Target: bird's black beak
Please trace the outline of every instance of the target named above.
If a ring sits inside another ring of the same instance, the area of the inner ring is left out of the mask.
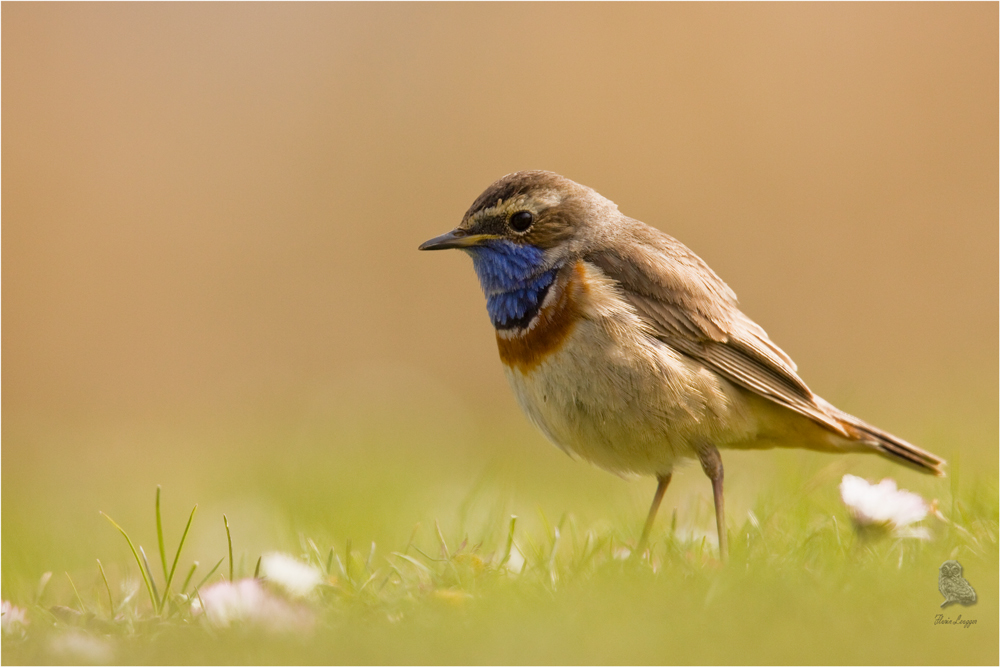
[[[484,234],[471,234],[467,231],[460,228],[457,228],[449,232],[429,240],[419,246],[418,250],[437,250],[455,248],[467,248],[480,245],[487,241],[498,237],[494,235]]]

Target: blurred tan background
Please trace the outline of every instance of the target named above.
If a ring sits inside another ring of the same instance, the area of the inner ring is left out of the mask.
[[[484,303],[467,257],[416,252],[419,242],[453,228],[475,196],[504,173],[527,168],[552,169],[598,190],[631,215],[669,232],[700,254],[737,292],[745,309],[791,354],[816,392],[917,442],[943,413],[950,423],[976,422],[988,430],[953,444],[995,462],[998,391],[998,6],[994,3],[892,4],[4,4],[2,8],[3,458],[3,485],[64,452],[98,458],[110,442],[32,437],[41,428],[228,419],[289,418],[361,400],[376,410],[408,405],[444,421],[458,403],[470,414],[519,415],[502,376]]]

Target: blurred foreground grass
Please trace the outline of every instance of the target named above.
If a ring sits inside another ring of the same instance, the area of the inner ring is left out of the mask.
[[[95,662],[144,663],[835,663],[995,664],[998,660],[998,488],[994,448],[996,424],[929,420],[913,440],[951,460],[950,477],[940,480],[909,473],[871,456],[830,457],[804,452],[725,453],[731,560],[723,566],[715,558],[710,487],[696,466],[678,474],[665,499],[646,562],[624,558],[636,540],[654,484],[651,480],[621,480],[563,456],[519,419],[473,419],[454,409],[444,421],[421,412],[380,419],[362,415],[255,422],[250,426],[62,428],[26,422],[4,424],[2,597],[27,611],[26,632],[3,635],[3,664]],[[252,576],[260,554],[283,550],[321,569],[325,580],[313,597],[293,603],[312,619],[310,627],[286,632],[211,627],[182,597],[155,615],[128,545],[98,511],[112,516],[147,554],[159,594],[163,592],[153,500],[156,483],[163,483],[162,509],[167,561],[172,559],[192,505],[200,504],[177,568],[175,594],[193,561],[200,562],[192,587],[221,559],[223,563],[204,586],[230,577],[224,512],[232,529],[234,578]],[[928,517],[932,541],[858,536],[838,498],[837,485],[845,471],[875,480],[891,474],[902,487],[936,500],[948,523]],[[976,606],[939,609],[938,567],[946,559],[958,559],[980,598]],[[935,624],[936,615],[977,621],[971,626]],[[504,562],[513,514],[518,515],[510,557]],[[113,611],[96,558],[105,566]],[[39,595],[39,582],[47,571],[54,573]]]

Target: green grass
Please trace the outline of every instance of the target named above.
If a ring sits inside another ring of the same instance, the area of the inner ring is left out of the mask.
[[[830,457],[800,452],[726,453],[731,558],[725,565],[717,561],[708,484],[695,466],[684,470],[667,493],[646,559],[625,557],[641,528],[653,481],[623,481],[567,459],[518,423],[451,431],[387,425],[353,432],[350,446],[329,448],[330,439],[347,438],[342,427],[291,434],[282,428],[201,434],[215,449],[193,436],[134,433],[116,450],[105,433],[81,438],[63,461],[46,456],[46,442],[66,446],[67,433],[8,432],[5,438],[39,437],[31,454],[4,451],[8,466],[30,456],[44,457],[49,475],[4,476],[3,597],[28,611],[26,634],[3,636],[3,664],[103,661],[122,663],[842,663],[995,664],[998,659],[998,495],[996,470],[964,461],[943,481],[901,471],[871,457]],[[268,551],[286,551],[322,570],[324,582],[310,599],[290,602],[316,618],[309,630],[270,634],[255,627],[214,628],[191,609],[201,590],[219,581],[252,577]],[[932,541],[857,534],[838,498],[837,485],[844,471],[874,479],[891,473],[902,486],[936,500],[947,521],[926,518]],[[946,559],[958,559],[980,597],[976,606],[939,609],[937,569]],[[935,625],[936,615],[977,620],[972,626]],[[111,447],[116,454],[94,462],[89,454]],[[149,468],[132,467],[132,456],[149,462]],[[949,456],[942,443],[923,443]],[[163,494],[148,478],[164,479]]]

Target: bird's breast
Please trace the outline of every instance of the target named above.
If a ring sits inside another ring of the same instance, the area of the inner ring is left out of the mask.
[[[582,260],[562,269],[535,317],[528,327],[497,331],[498,347],[508,380],[521,408],[549,439],[565,451],[617,473],[661,474],[671,471],[677,459],[695,456],[696,443],[708,441],[724,444],[752,429],[734,388],[718,375],[652,336],[631,305],[623,299],[617,285],[589,263]]]
[[[522,327],[495,330],[499,353],[502,363],[509,368],[525,373],[531,372],[546,359],[560,350],[570,336],[581,317],[581,302],[586,286],[584,278],[584,266],[579,262],[560,273],[547,293],[535,316]]]

